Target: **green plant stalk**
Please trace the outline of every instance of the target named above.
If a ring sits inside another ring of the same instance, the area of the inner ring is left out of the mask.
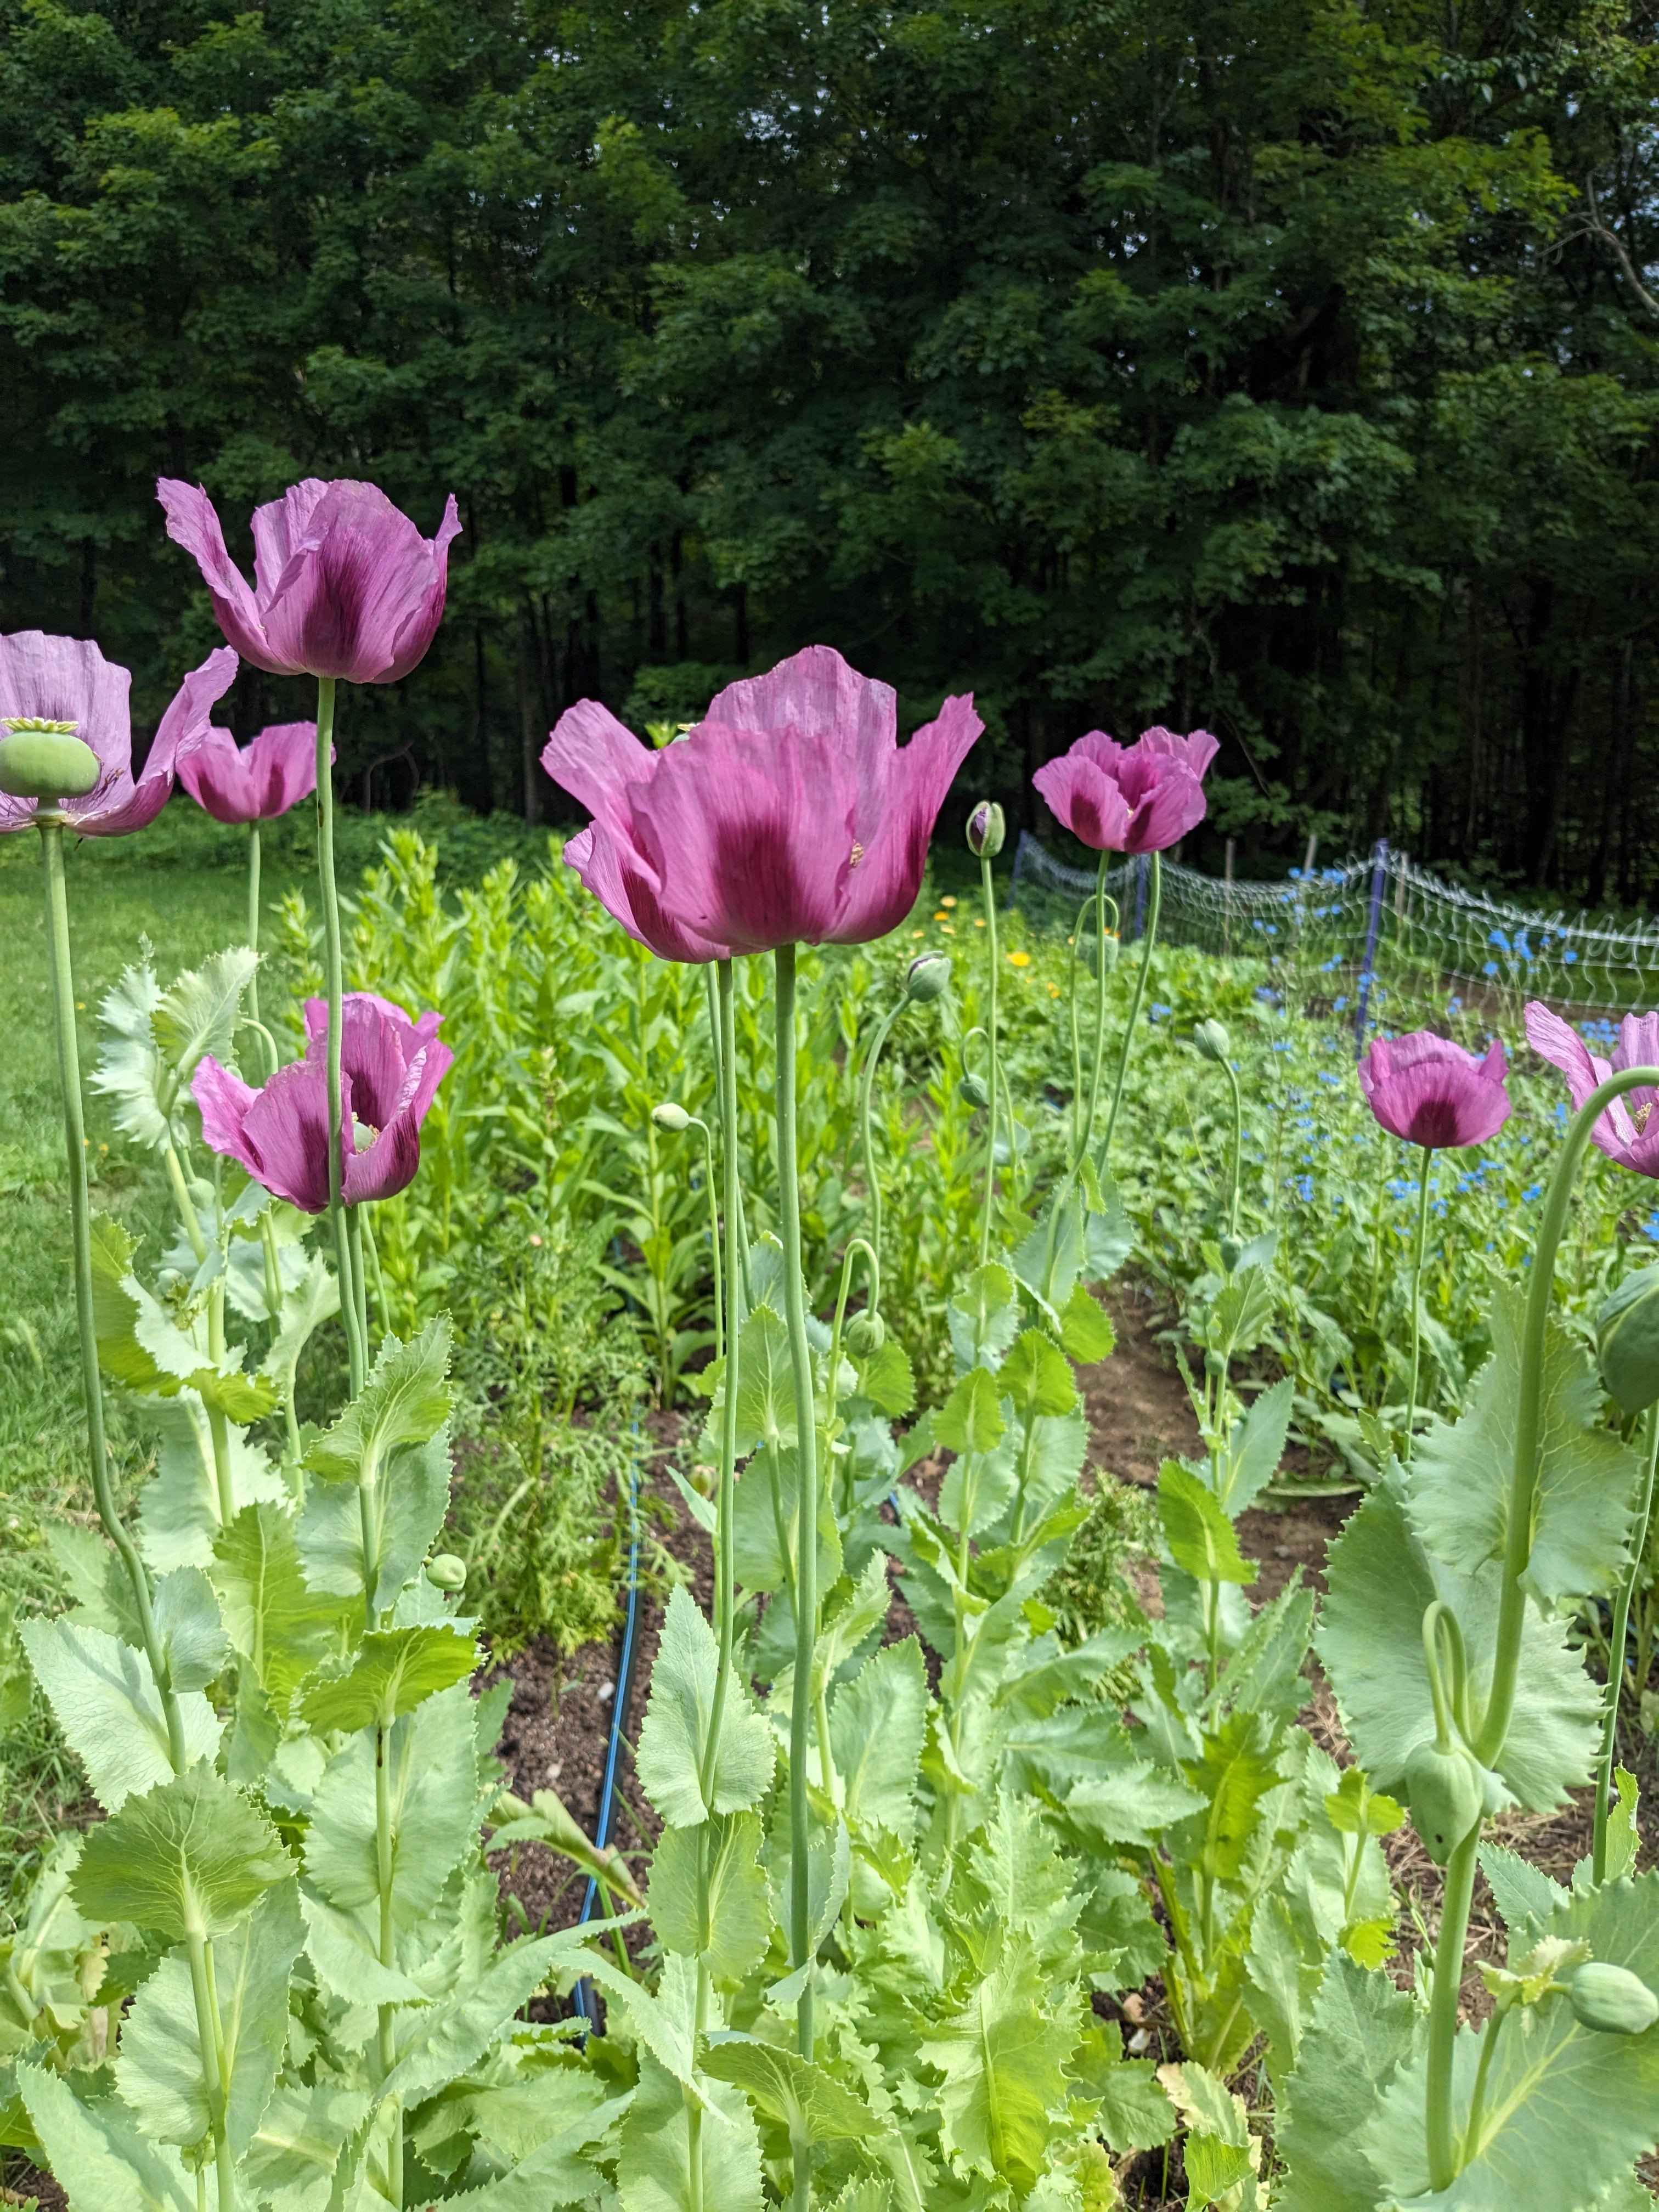
[[[329,1131],[329,1180],[330,1209],[341,1293],[341,1316],[346,1335],[350,1393],[354,1399],[362,1389],[368,1367],[366,1343],[358,1324],[361,1305],[355,1283],[342,1188],[342,1044],[343,976],[342,935],[334,852],[332,762],[337,679],[318,678],[316,784],[319,891],[324,919],[325,986],[327,1000],[326,1080]]]
[[[740,1199],[737,1133],[738,1116],[732,969],[730,961],[717,963],[716,998],[720,1036],[718,1058],[726,1233],[723,1247],[716,1228],[714,1255],[717,1276],[723,1264],[726,1278],[726,1309],[732,1317],[723,1384],[721,1434],[716,1499],[715,1601],[718,1659],[708,1738],[703,1748],[701,1784],[705,1806],[712,1805],[723,1717],[732,1673],[735,1626],[734,1519],[739,1373],[738,1315],[741,1310],[743,1255],[736,1230]]]
[[[708,1201],[710,1245],[714,1293],[714,1357],[717,1363],[725,1358],[723,1272],[720,1225],[720,1192],[716,1176],[712,1135],[706,1121],[693,1115],[690,1121],[702,1134],[704,1166],[705,1188]]]
[[[1405,1440],[1405,1459],[1408,1462],[1413,1455],[1420,1370],[1421,1313],[1421,1281],[1430,1199],[1430,1174],[1434,1148],[1424,1146],[1420,1176],[1420,1185],[1413,1249],[1412,1283],[1413,1304],[1411,1364]]]
[[[261,1212],[260,1221],[264,1288],[268,1319],[279,1330],[283,1300],[280,1263],[274,1228],[268,1206]]]
[[[1070,1114],[1072,1156],[1076,1157],[1080,1152],[1081,1127],[1084,1097],[1081,1045],[1078,1007],[1079,946],[1095,902],[1092,896],[1080,908],[1073,933],[1068,981],[1068,1012],[1072,1053],[1073,1089]]]
[[[1102,1148],[1103,1172],[1109,1165],[1111,1146],[1133,1054],[1138,1023],[1156,943],[1161,912],[1162,874],[1162,854],[1156,852],[1152,854],[1151,886],[1142,953],[1123,1036],[1109,1114]]]
[[[1232,1138],[1228,1221],[1228,1235],[1236,1241],[1238,1236],[1242,1179],[1243,1117],[1242,1089],[1236,1072],[1229,1060],[1222,1063],[1231,1087],[1232,1104]]]
[[[902,997],[889,1011],[878,1025],[866,1060],[860,1096],[860,1122],[861,1149],[866,1182],[868,1245],[872,1253],[875,1274],[871,1297],[872,1312],[879,1304],[879,1255],[882,1231],[883,1188],[876,1159],[872,1112],[874,1081],[881,1054],[892,1028],[908,1000]]]
[[[391,1970],[396,1964],[390,1786],[387,1752],[390,1724],[382,1720],[376,1727],[376,1850],[380,1913],[379,1955],[380,1965]],[[392,2100],[388,2181],[392,2205],[402,2212],[404,2199],[402,2114],[400,2100]],[[377,2052],[380,2079],[385,2081],[396,2066],[394,2005],[386,2002],[378,2008]]]
[[[987,935],[988,969],[987,1026],[990,1068],[990,1095],[983,1200],[979,1251],[980,1266],[987,1264],[994,1201],[996,1139],[999,1119],[999,1075],[1000,1065],[998,1006],[1000,958],[995,900],[991,859],[983,853],[980,857],[982,901]],[[1012,1186],[1013,1151],[1011,1130],[1010,1143]]]
[[[366,1370],[370,1361],[373,1342],[369,1327],[367,1279],[365,1263],[365,1230],[364,1210],[362,1205],[346,1207],[347,1234],[351,1259],[353,1294],[356,1303],[356,1324],[364,1348]],[[382,1317],[384,1322],[384,1303],[382,1299]],[[378,1275],[378,1257],[374,1267]]]
[[[1632,1561],[1615,1599],[1608,1652],[1607,1707],[1602,1747],[1597,1774],[1594,1814],[1592,1854],[1593,1879],[1598,1885],[1606,1879],[1608,1825],[1617,1746],[1618,1723],[1624,1676],[1624,1655],[1634,1589],[1642,1571],[1659,1463],[1659,1407],[1657,1404],[1649,1413],[1649,1447],[1638,1513],[1632,1534]]]
[[[1507,2011],[1497,2011],[1490,2017],[1480,2039],[1480,2048],[1468,2113],[1461,2143],[1461,2161],[1465,2166],[1478,2156],[1482,2147],[1480,2139],[1486,2095],[1491,2065]]]
[[[181,1712],[154,1620],[149,1577],[136,1545],[117,1510],[110,1474],[93,1301],[89,1199],[85,1157],[86,1143],[76,1028],[74,988],[62,841],[64,817],[42,806],[34,817],[42,838],[50,985],[64,1122],[77,1329],[86,1413],[90,1477],[99,1517],[125,1570],[131,1587],[143,1645],[166,1717],[170,1759],[176,1772],[182,1773],[188,1764]]]
[[[226,2102],[222,2031],[216,1999],[210,1944],[204,1936],[193,1932],[187,1936],[187,1949],[210,2130],[214,2144],[219,2212],[234,2212],[237,2197],[234,2162],[226,2130]]]
[[[1455,1848],[1447,1866],[1435,1960],[1430,2014],[1425,2103],[1426,2147],[1431,2192],[1449,2188],[1457,2172],[1453,2126],[1453,2063],[1464,1953],[1482,1822],[1478,1820],[1468,1836]]]
[[[806,1967],[805,1984],[797,2007],[798,2045],[802,2056],[811,2059],[813,2050],[813,1996],[810,1956],[809,1794],[807,1760],[812,1717],[812,1671],[817,1626],[817,1468],[814,1382],[805,1322],[796,1129],[796,951],[793,943],[775,951],[775,1109],[779,1209],[796,1422],[798,1493],[794,1601],[796,1645],[790,1732],[790,1954],[793,1967]],[[803,2209],[810,2203],[811,2179],[809,2160],[796,2174],[795,2200]]]
[[[259,945],[261,904],[261,823],[257,820],[249,824],[249,841],[247,945],[256,956],[256,964],[248,981],[249,1021],[260,1036],[266,1060],[265,1074],[267,1080],[276,1072],[276,1061],[274,1047],[261,1018],[257,959]]]
[[[1106,1034],[1105,887],[1109,855],[1103,849],[1097,864],[1097,884],[1093,903],[1096,939],[1096,1030],[1094,1052],[1081,1139],[1073,1164],[1074,1174],[1091,1147],[1103,1072]],[[1120,1066],[1119,1085],[1121,1089],[1122,1070]]]
[[[869,1285],[867,1311],[872,1314],[878,1310],[880,1297],[878,1261],[872,1245],[861,1236],[850,1238],[845,1247],[833,1322],[827,1376],[823,1427],[826,1449],[830,1449],[839,1431],[838,1416],[839,1385],[846,1309],[850,1293],[854,1266],[859,1254],[866,1255]],[[853,1509],[850,1474],[848,1498],[848,1512]]]
[[[1383,1205],[1389,1164],[1389,1148],[1385,1137],[1379,1148],[1379,1166],[1373,1206],[1372,1263],[1370,1297],[1366,1316],[1368,1322],[1374,1324],[1379,1310],[1382,1272],[1382,1245],[1383,1232]],[[1279,1119],[1279,1141],[1287,1116],[1282,1106]],[[1279,1179],[1276,1166],[1275,1176],[1276,1190]]]

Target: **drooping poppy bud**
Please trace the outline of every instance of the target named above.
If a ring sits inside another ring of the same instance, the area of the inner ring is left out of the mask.
[[[1455,1746],[1445,1748],[1426,1740],[1412,1753],[1407,1765],[1406,1790],[1414,1826],[1431,1862],[1443,1867],[1474,1826],[1483,1808],[1483,1792],[1478,1768],[1468,1752]]]
[[[1644,2033],[1659,2019],[1659,2000],[1647,1984],[1629,1969],[1603,1961],[1589,1960],[1578,1968],[1569,1985],[1569,1998],[1575,2017],[1582,2026],[1601,2033],[1637,2036]]]
[[[969,848],[975,858],[994,859],[1000,853],[1006,839],[1006,821],[1002,808],[994,801],[981,801],[969,814],[966,834]]]
[[[1199,1024],[1194,1033],[1193,1042],[1195,1048],[1204,1058],[1218,1065],[1225,1066],[1230,1061],[1231,1048],[1229,1033],[1224,1024],[1212,1017]]]
[[[1603,1381],[1610,1395],[1625,1413],[1637,1413],[1659,1399],[1659,1265],[1636,1271],[1625,1279],[1601,1307],[1597,1318],[1598,1353]]]
[[[871,1357],[883,1349],[886,1340],[885,1322],[878,1313],[860,1312],[852,1316],[847,1326],[846,1339],[848,1347],[856,1357],[862,1358]]]
[[[973,1073],[964,1074],[959,1080],[957,1089],[959,1097],[971,1108],[983,1109],[990,1105],[990,1092],[983,1079]]]
[[[682,1133],[690,1126],[690,1117],[683,1107],[672,1101],[665,1101],[653,1109],[651,1119],[660,1127],[676,1133]]]
[[[905,996],[912,1003],[925,1004],[935,1000],[942,995],[951,981],[951,965],[949,955],[940,952],[931,952],[920,955],[909,963],[905,978]]]
[[[434,1587],[447,1593],[458,1593],[464,1588],[467,1577],[467,1564],[456,1554],[444,1553],[433,1555],[425,1564],[426,1580]]]

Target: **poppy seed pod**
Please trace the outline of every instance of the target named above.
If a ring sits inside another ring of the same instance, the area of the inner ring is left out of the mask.
[[[46,800],[88,795],[95,788],[103,772],[96,753],[69,727],[13,726],[13,733],[0,742],[0,793],[14,798]]]
[[[1601,1306],[1597,1316],[1598,1355],[1604,1384],[1615,1402],[1626,1413],[1638,1412],[1659,1399],[1659,1265],[1637,1271],[1626,1278]]]
[[[1408,1758],[1406,1773],[1406,1790],[1414,1826],[1432,1863],[1443,1866],[1475,1825],[1483,1808],[1483,1795],[1479,1768],[1468,1753],[1456,1746],[1443,1749],[1431,1740],[1420,1743]]]
[[[1582,2026],[1601,2033],[1634,2035],[1644,2033],[1659,2018],[1659,2001],[1646,1983],[1630,1970],[1607,1962],[1589,1960],[1578,1968],[1569,1985],[1569,1998],[1574,2015]]]
[[[684,1131],[689,1127],[690,1118],[684,1108],[675,1102],[665,1101],[653,1108],[651,1119],[660,1127],[677,1133]]]
[[[993,859],[1001,852],[1006,838],[1006,819],[1000,805],[995,802],[981,801],[973,810],[969,818],[966,835],[969,848],[976,858]]]
[[[942,995],[951,979],[951,968],[949,955],[932,951],[920,955],[909,963],[905,978],[905,995],[911,1002],[924,1004],[935,1000]]]
[[[1231,1058],[1231,1038],[1225,1027],[1217,1019],[1210,1018],[1200,1023],[1194,1031],[1193,1041],[1195,1048],[1204,1058],[1218,1065],[1226,1066]]]
[[[447,1593],[458,1593],[464,1588],[467,1577],[467,1568],[465,1561],[454,1553],[443,1553],[434,1555],[425,1564],[426,1578],[433,1587]]]
[[[964,1074],[959,1080],[957,1089],[959,1097],[970,1107],[981,1109],[989,1106],[990,1092],[983,1079],[971,1073]]]
[[[870,1357],[882,1350],[887,1339],[884,1323],[879,1313],[860,1312],[852,1316],[847,1325],[846,1342],[854,1356],[862,1358]]]

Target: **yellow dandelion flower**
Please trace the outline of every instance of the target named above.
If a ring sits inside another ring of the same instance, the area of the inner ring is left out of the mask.
[[[958,902],[957,898],[952,895],[941,896],[939,902],[941,907],[947,909],[953,908]]]
[[[1006,955],[1009,963],[1018,968],[1024,968],[1030,964],[1030,955],[1024,951],[1016,951]]]

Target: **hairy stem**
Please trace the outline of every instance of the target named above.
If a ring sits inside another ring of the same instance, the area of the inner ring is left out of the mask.
[[[1408,1462],[1413,1454],[1420,1370],[1421,1304],[1421,1283],[1431,1190],[1430,1174],[1434,1150],[1422,1147],[1419,1194],[1414,1240],[1412,1279],[1412,1323],[1410,1376],[1405,1439],[1405,1458]]]
[[[981,1267],[987,1263],[994,1201],[996,1139],[999,1121],[999,1071],[1000,1067],[998,1001],[1000,961],[995,900],[991,859],[981,854],[980,861],[988,963],[987,1024],[990,1068],[989,1102],[985,1178],[979,1256]],[[1011,1174],[1012,1157],[1012,1133],[1010,1130]]]
[[[775,954],[776,1091],[775,1109],[780,1219],[796,1423],[798,1488],[794,1601],[796,1644],[790,1731],[790,1930],[792,1966],[808,1969],[797,2010],[798,2044],[802,2056],[811,2057],[813,1998],[810,1953],[809,1808],[807,1762],[811,1727],[811,1681],[817,1625],[817,1470],[814,1382],[807,1332],[802,1258],[796,1127],[796,954],[793,945],[778,948]],[[804,2182],[810,2195],[810,2169],[796,2178],[797,2199]]]
[[[1648,1452],[1636,1522],[1632,1532],[1631,1564],[1619,1589],[1615,1601],[1608,1651],[1607,1701],[1602,1749],[1598,1768],[1594,1814],[1592,1863],[1593,1879],[1598,1885],[1606,1879],[1608,1826],[1617,1747],[1618,1724],[1625,1670],[1624,1656],[1633,1594],[1642,1570],[1659,1465],[1659,1405],[1650,1411]]]
[[[1447,1866],[1435,1960],[1429,2032],[1426,2094],[1426,2145],[1431,2192],[1446,2189],[1456,2175],[1453,2119],[1453,2063],[1464,1953],[1481,1826],[1479,1819],[1467,1838],[1455,1848]]]
[[[78,1341],[87,1419],[89,1469],[97,1512],[130,1579],[143,1644],[165,1714],[171,1764],[181,1774],[188,1763],[181,1712],[154,1620],[149,1578],[136,1544],[118,1512],[110,1474],[93,1302],[89,1196],[62,837],[63,817],[42,807],[35,817],[42,837],[50,981],[64,1123]]]

